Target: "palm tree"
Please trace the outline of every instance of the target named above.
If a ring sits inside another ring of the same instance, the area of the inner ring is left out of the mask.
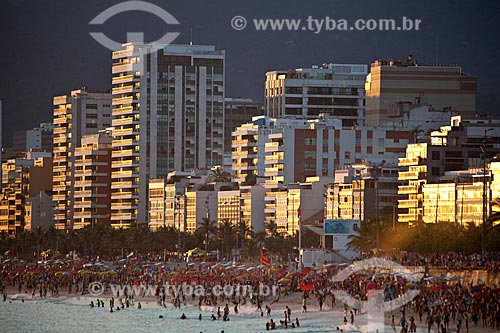
[[[244,251],[245,247],[245,244],[252,232],[252,227],[247,223],[248,222],[243,220],[236,224],[236,236],[237,246],[239,245]]]
[[[349,242],[347,243],[347,247],[353,249],[357,250],[361,252],[366,252],[378,247],[377,246],[377,223],[367,220],[362,222],[358,230],[358,234],[348,235]]]
[[[211,221],[209,218],[205,217],[206,218],[202,218],[202,220],[199,225],[198,230],[198,231],[204,235],[205,239],[205,256],[204,261],[208,260],[207,259],[208,246],[209,238],[212,235],[216,233],[217,229],[216,223],[215,221]]]
[[[211,178],[212,178],[214,182],[229,182],[231,181],[231,177],[230,173],[227,172],[222,169],[223,168],[218,167],[213,170],[212,171]]]
[[[425,133],[421,126],[419,125],[412,127],[411,132],[413,139],[413,143],[418,143],[418,142],[422,135],[423,134]]]
[[[218,239],[220,240],[222,248],[221,249],[222,254],[224,257],[224,245],[226,249],[226,254],[230,253],[229,251],[232,247],[234,244],[233,240],[234,240],[235,227],[231,220],[227,219],[222,219],[219,224],[218,229]]]
[[[265,222],[265,228],[267,232],[267,234],[271,237],[277,237],[278,235],[278,229],[277,225],[273,219],[272,221]]]

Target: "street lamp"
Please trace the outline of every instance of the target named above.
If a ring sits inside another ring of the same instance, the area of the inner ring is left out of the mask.
[[[483,166],[483,194],[482,192],[483,200],[483,208],[482,206],[483,213],[482,230],[482,234],[481,241],[482,239],[481,254],[481,258],[484,263],[485,249],[485,237],[486,231],[487,209],[486,210],[487,202],[487,192],[486,194],[487,187],[487,183],[486,174],[487,170],[486,165],[486,150],[487,136],[487,132],[495,130],[493,128],[489,128],[484,130],[484,137],[483,144],[481,148],[482,152]]]

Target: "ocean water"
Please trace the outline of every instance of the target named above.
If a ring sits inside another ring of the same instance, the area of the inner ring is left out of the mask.
[[[71,299],[66,301],[27,300],[24,303],[18,300],[10,302],[0,302],[0,332],[138,332],[188,332],[219,333],[223,330],[227,333],[266,332],[265,325],[269,318],[263,317],[256,313],[244,313],[239,316],[230,316],[230,321],[224,322],[220,320],[214,321],[210,319],[211,313],[207,311],[200,311],[194,306],[184,308],[180,310],[171,308],[161,308],[154,303],[144,304],[142,309],[130,308],[109,313],[109,301],[105,300],[105,308],[90,308],[86,299],[81,299],[77,301]],[[310,332],[336,332],[336,328],[328,317],[331,313],[326,312],[319,318],[310,318],[297,314],[302,327],[288,330],[299,333]],[[281,312],[275,309],[272,317],[274,321],[279,323]],[[186,314],[187,320],[178,319],[182,313]],[[202,312],[202,320],[197,319]],[[292,319],[296,315],[292,313]],[[162,315],[162,320],[158,317]]]

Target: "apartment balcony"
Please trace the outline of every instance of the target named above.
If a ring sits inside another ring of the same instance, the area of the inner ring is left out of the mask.
[[[64,174],[62,175],[56,175],[52,177],[53,183],[63,182],[67,180],[68,177]]]
[[[414,214],[398,214],[398,222],[404,223],[415,222],[418,220],[418,215]]]
[[[60,146],[62,147],[53,147],[53,152],[56,153],[62,153],[68,151],[68,147],[64,146]]]
[[[124,181],[120,182],[112,182],[111,185],[111,189],[123,189],[138,188],[138,184],[134,184],[134,182],[130,181]]]
[[[412,171],[406,171],[404,172],[399,172],[398,176],[398,180],[416,180],[421,179],[426,177],[426,172]]]
[[[53,133],[54,137],[56,135],[67,134],[68,132],[68,128],[66,127],[56,127],[53,129]]]
[[[54,214],[54,220],[57,221],[63,221],[63,224],[66,219],[66,215],[64,214]]]
[[[111,206],[111,210],[113,211],[120,210],[130,210],[135,209],[133,202],[112,202]]]
[[[128,115],[133,114],[134,110],[134,107],[130,105],[126,105],[128,106],[122,106],[117,108],[113,108],[112,110],[112,114],[114,117],[124,115]],[[121,104],[120,102],[119,104]]]
[[[126,171],[119,171],[113,172],[111,173],[111,177],[112,179],[119,178],[130,178],[134,176],[134,174],[132,170],[128,170]]]
[[[83,170],[75,170],[74,172],[74,176],[77,177],[90,176],[94,176],[95,174],[95,170],[90,169],[87,169]]]
[[[406,158],[399,158],[398,166],[411,166],[418,165],[419,163],[422,159],[418,157],[408,158],[404,157]]]
[[[61,136],[58,136],[53,138],[53,141],[54,145],[59,144],[67,143],[69,140],[70,139],[66,136],[65,135]]]
[[[54,108],[53,112],[53,116],[58,116],[68,114],[68,110],[66,110],[66,108],[62,107],[64,108]]]
[[[118,105],[127,104],[131,104],[135,101],[134,100],[133,96],[129,96],[125,97],[121,97],[113,98],[112,100],[112,104],[113,106]],[[118,109],[113,109],[112,112],[113,115],[119,115],[115,113],[116,112],[114,111]],[[136,100],[135,100],[136,102],[138,101]]]
[[[81,209],[88,208],[92,208],[92,202],[90,201],[78,201],[80,202],[76,202],[73,204],[74,208]]]
[[[67,190],[67,186],[65,185],[53,185],[52,190],[55,192],[66,192]]]
[[[93,195],[93,191],[91,190],[84,190],[86,191],[81,191],[75,192],[74,197],[77,198],[85,198],[92,197]]]
[[[257,141],[245,139],[241,139],[243,140],[232,140],[231,145],[234,147],[257,147],[258,143]]]
[[[112,67],[112,74],[124,73],[125,72],[130,72],[134,70],[134,64],[130,63],[114,63]]]
[[[283,169],[282,168],[274,167],[267,167],[269,168],[265,168],[265,174],[264,172],[265,177],[269,177],[276,176],[280,175],[283,171]]]
[[[130,221],[134,219],[135,217],[136,216],[130,213],[112,213],[111,216],[111,220],[114,221],[122,221],[122,220],[126,221]]]
[[[74,212],[74,217],[75,219],[79,219],[92,218],[92,212]]]
[[[279,157],[277,157],[273,155],[269,155],[265,157],[265,163],[268,164],[282,164],[284,163],[284,159]]]
[[[399,186],[398,189],[398,194],[406,195],[407,194],[413,194],[418,193],[418,186],[408,186],[404,185],[406,186]]]
[[[265,151],[266,153],[275,152],[282,152],[284,151],[284,147],[281,143],[277,142],[271,142],[265,144]]]
[[[77,187],[89,187],[95,185],[92,180],[81,180],[79,181],[75,181],[74,186]]]
[[[134,49],[132,48],[128,49],[126,49],[112,52],[112,58],[113,60],[118,59],[131,57],[133,55]]]
[[[231,157],[234,159],[247,158],[247,157],[249,154],[256,155],[255,153],[251,153],[247,151],[234,151],[232,152],[231,153]]]
[[[135,167],[139,166],[139,162],[137,161],[126,159],[128,160],[112,161],[112,167],[113,169],[129,167]]]
[[[137,78],[133,75],[124,75],[120,76],[116,76],[112,78],[112,83],[113,85],[118,84],[133,82],[134,80],[139,81],[139,78]]]
[[[53,119],[53,124],[56,125],[61,124],[65,124],[72,121],[70,120],[72,119],[67,119],[66,117],[62,116],[63,117],[58,117]]]
[[[118,157],[124,157],[139,156],[139,152],[137,150],[129,149],[125,149],[127,150],[112,151],[112,156],[113,158]]]
[[[417,209],[419,205],[419,201],[415,199],[410,199],[412,200],[398,200],[398,208],[413,208]]]
[[[137,195],[136,195],[131,192],[117,192],[111,194],[111,198],[112,200],[119,199],[132,199],[137,197]]]
[[[119,126],[135,124],[139,123],[137,122],[139,121],[135,121],[133,117],[124,117],[126,118],[121,118],[113,119],[112,122],[112,126],[116,127]]]
[[[113,95],[120,94],[129,93],[133,92],[134,88],[132,85],[129,85],[125,86],[112,88],[112,93]]]
[[[52,200],[55,201],[65,201],[66,199],[66,194],[57,194],[59,195],[54,194],[52,197]]]
[[[139,134],[139,130],[134,128],[127,128],[123,129],[113,129],[112,133],[114,137],[115,136],[122,136],[137,135]]]
[[[112,147],[120,147],[133,146],[134,144],[134,140],[132,139],[123,139],[121,140],[113,140],[112,143]],[[114,130],[113,132],[115,132]]]

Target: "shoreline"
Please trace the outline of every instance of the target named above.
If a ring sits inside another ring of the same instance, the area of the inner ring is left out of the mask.
[[[243,319],[263,319],[267,320],[272,318],[277,325],[277,329],[285,329],[278,324],[284,318],[283,314],[287,306],[292,310],[291,319],[299,318],[302,327],[306,327],[312,324],[322,324],[331,328],[335,331],[337,327],[345,332],[366,330],[367,318],[367,313],[358,314],[354,316],[354,326],[349,323],[344,326],[344,316],[343,305],[338,301],[332,311],[331,304],[326,301],[321,312],[317,303],[314,299],[307,300],[307,313],[302,313],[301,293],[295,293],[287,296],[282,295],[279,301],[273,303],[273,296],[261,303],[264,311],[263,317],[255,305],[249,302],[238,306],[238,314],[234,313],[234,304],[229,305],[229,317]],[[28,302],[42,301],[83,306],[89,306],[90,302],[98,299],[104,302],[104,309],[109,312],[109,300],[113,297],[110,292],[97,296],[86,293],[82,295],[78,294],[63,292],[58,296],[49,296],[42,298],[36,292],[34,298],[26,292],[19,294],[17,288],[8,285],[6,291],[8,295],[7,302],[22,302],[22,298]],[[194,302],[190,296],[181,302],[181,308],[176,309],[170,300],[166,300],[166,307],[161,306],[155,297],[134,297],[134,302],[130,305],[130,309],[136,309],[140,301],[142,309],[152,309],[172,311],[177,311],[179,315],[184,312],[197,312],[205,314],[206,320],[210,320],[209,316],[216,313],[219,305],[223,309],[225,302],[218,305],[202,305],[199,309],[195,298]],[[401,329],[400,321],[401,317],[400,309],[394,309],[393,313],[395,318],[395,329],[390,329],[392,312],[386,312],[384,316],[385,332],[394,332],[399,333]],[[413,313],[412,309],[407,307],[406,314],[407,321],[413,315],[419,333],[427,332],[426,322],[419,322],[417,314]],[[487,327],[475,327],[470,321],[468,333],[492,333],[494,329]],[[265,309],[266,304],[272,308],[270,317],[266,316]],[[456,325],[451,321],[449,332],[456,332]],[[432,326],[431,333],[438,332],[436,325]],[[256,330],[260,332],[266,331],[265,327],[260,327]],[[464,324],[460,333],[467,332]],[[115,296],[115,307],[120,304]],[[346,316],[349,322],[349,309]]]

